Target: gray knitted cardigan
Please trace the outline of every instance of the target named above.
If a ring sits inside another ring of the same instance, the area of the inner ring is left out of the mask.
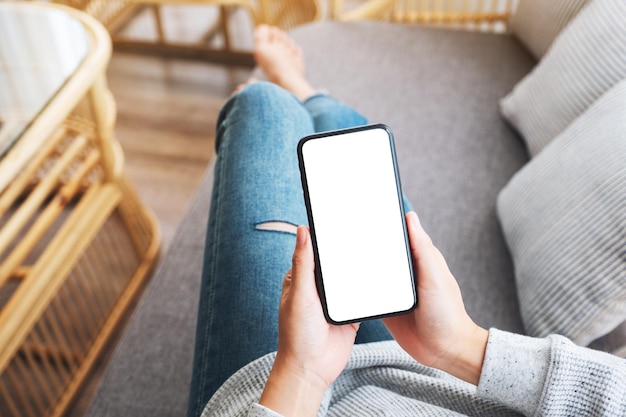
[[[491,329],[483,367],[478,387],[459,380],[443,372],[423,366],[410,357],[393,341],[356,345],[346,368],[324,396],[317,416],[511,416],[520,414],[531,416],[626,416],[626,360],[609,354],[579,347],[559,335],[538,339]],[[276,354],[269,354],[247,365],[230,378],[209,401],[202,416],[258,416],[277,417],[276,413],[257,404]]]

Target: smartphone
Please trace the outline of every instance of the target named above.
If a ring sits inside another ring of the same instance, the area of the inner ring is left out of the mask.
[[[298,146],[298,158],[305,201],[314,251],[316,282],[326,320],[334,324],[345,324],[410,312],[417,304],[417,296],[406,226],[401,187],[392,132],[387,126],[378,124],[311,135],[300,140]]]

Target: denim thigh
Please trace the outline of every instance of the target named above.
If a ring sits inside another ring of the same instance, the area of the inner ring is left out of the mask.
[[[251,361],[277,349],[278,335],[278,309],[283,277],[290,267],[295,238],[291,233],[258,229],[259,224],[276,221],[298,225],[307,223],[301,188],[295,148],[299,139],[314,132],[310,116],[294,96],[272,84],[256,83],[247,87],[228,101],[222,111],[218,123],[217,157],[215,167],[215,175],[206,240],[188,416],[198,416],[214,392],[236,371]]]

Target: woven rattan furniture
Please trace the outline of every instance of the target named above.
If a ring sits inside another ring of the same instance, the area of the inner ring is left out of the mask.
[[[240,51],[232,45],[229,26],[229,17],[232,10],[239,8],[245,10],[254,25],[264,23],[288,29],[320,18],[320,9],[316,0],[176,0],[57,0],[57,1],[85,11],[100,20],[112,34],[115,48],[122,51],[172,57],[202,59],[214,62],[250,66],[254,64],[250,51]],[[165,5],[200,5],[218,7],[219,18],[209,26],[196,43],[183,43],[169,40],[164,26],[161,9]],[[154,18],[157,35],[156,42],[124,38],[117,35],[118,29],[126,25],[143,6],[151,8]],[[209,43],[217,34],[221,34],[223,41],[221,48],[212,47]]]
[[[346,11],[344,5],[344,0],[331,0],[330,14],[336,19],[348,21],[361,20],[380,20],[403,23],[417,23],[426,25],[493,32],[502,32],[507,30],[510,18],[515,7],[516,0],[367,0],[354,9]]]
[[[141,203],[124,173],[121,148],[113,136],[115,105],[106,84],[105,73],[111,50],[110,39],[105,29],[93,18],[72,8],[44,3],[4,2],[0,4],[0,30],[10,30],[10,36],[0,36],[0,79],[4,91],[0,107],[0,117],[12,104],[27,120],[18,131],[0,162],[0,413],[2,417],[37,417],[62,415],[149,273],[159,251],[159,232],[153,216]]]

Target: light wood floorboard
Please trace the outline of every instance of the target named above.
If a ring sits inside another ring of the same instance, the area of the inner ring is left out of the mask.
[[[216,119],[222,105],[236,85],[246,80],[250,71],[194,62],[176,61],[130,55],[115,54],[112,60],[109,72],[109,85],[118,104],[118,117],[116,125],[116,134],[124,150],[126,171],[137,188],[142,199],[155,213],[160,222],[163,236],[163,249],[167,248],[180,219],[196,189],[209,161],[214,153],[214,136]]]

